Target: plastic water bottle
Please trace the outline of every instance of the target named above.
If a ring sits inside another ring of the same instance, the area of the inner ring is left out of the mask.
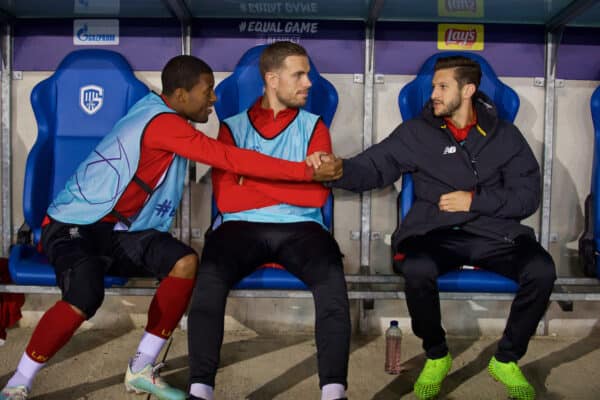
[[[385,335],[386,339],[386,349],[385,368],[385,372],[391,374],[399,374],[401,371],[401,350],[402,332],[398,325],[398,321],[392,320],[389,327],[386,331]]]

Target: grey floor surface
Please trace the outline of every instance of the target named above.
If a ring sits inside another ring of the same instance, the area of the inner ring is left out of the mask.
[[[221,365],[217,377],[217,399],[319,399],[314,338],[304,335],[274,335],[262,336],[253,332],[227,332],[222,352]],[[142,334],[142,329],[120,331],[98,330],[80,331],[38,376],[30,399],[42,400],[110,399],[145,399],[145,396],[127,394],[122,383],[125,366]],[[537,337],[531,343],[528,353],[521,362],[524,372],[538,391],[538,399],[600,399],[600,335],[596,332],[586,337],[573,338],[553,337]],[[383,373],[384,341],[382,337],[353,336],[351,352],[348,395],[350,400],[377,399],[414,399],[412,385],[424,361],[419,341],[413,336],[406,336],[403,341],[404,372],[396,376]],[[495,349],[496,338],[464,338],[450,337],[449,342],[454,359],[453,367],[444,384],[440,399],[507,399],[503,388],[488,376],[486,366]],[[185,332],[177,331],[167,358],[167,365],[163,374],[170,383],[182,388],[186,387],[188,378],[187,339]],[[20,328],[10,330],[7,342],[0,350],[0,385],[4,385],[15,367],[31,333],[31,329]]]

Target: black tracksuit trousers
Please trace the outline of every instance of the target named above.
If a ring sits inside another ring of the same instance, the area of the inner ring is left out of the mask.
[[[554,263],[551,257],[534,238],[527,236],[519,236],[513,241],[487,238],[456,229],[445,229],[410,238],[403,242],[400,251],[406,255],[404,260],[396,265],[396,270],[405,276],[406,284],[405,290],[408,309],[410,314],[414,333],[423,340],[423,346],[428,358],[440,358],[448,353],[444,330],[441,324],[439,293],[436,281],[437,277],[462,265],[472,265],[507,277],[519,283],[519,289],[513,302],[504,332],[497,349],[496,358],[501,362],[517,361],[526,353],[529,341],[548,306],[556,275]]]
[[[226,300],[230,289],[239,281],[264,263],[278,263],[306,284],[312,293],[314,299],[316,316],[315,329],[320,386],[332,383],[347,385],[347,375],[351,328],[348,299],[341,254],[338,246],[331,234],[318,224],[312,222],[290,223],[257,223],[241,221],[226,222],[208,235],[202,255],[188,319],[189,329],[188,334],[190,365],[190,382],[207,384],[214,387],[223,337]]]

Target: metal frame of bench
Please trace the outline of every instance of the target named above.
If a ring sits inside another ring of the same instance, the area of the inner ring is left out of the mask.
[[[405,299],[404,286],[404,279],[396,275],[346,275],[346,280],[349,285],[348,296],[350,300],[390,300]],[[558,278],[550,300],[559,302],[590,301],[600,301],[600,280],[593,278]],[[289,299],[312,298],[311,292],[307,290],[276,290],[263,289],[259,290],[231,290],[230,297],[238,298],[266,298]],[[514,293],[459,292],[440,292],[440,300],[447,300],[508,301],[514,299]],[[60,289],[55,286],[38,286],[7,284],[0,284],[0,292],[9,293],[42,294],[60,294]],[[154,294],[157,286],[133,286],[135,279],[132,286],[105,288],[105,295],[130,296],[150,296]],[[568,304],[560,304],[564,311],[570,311]]]

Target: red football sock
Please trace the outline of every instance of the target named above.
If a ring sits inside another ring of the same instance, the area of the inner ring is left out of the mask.
[[[33,360],[39,363],[45,363],[59,350],[68,342],[78,328],[86,319],[76,312],[69,303],[61,300],[45,312],[34,331],[26,349],[26,354]]]
[[[192,292],[194,285],[194,279],[189,279],[167,276],[160,284],[150,305],[148,313],[148,319],[146,331],[159,337],[168,338],[176,327],[187,308]]]

